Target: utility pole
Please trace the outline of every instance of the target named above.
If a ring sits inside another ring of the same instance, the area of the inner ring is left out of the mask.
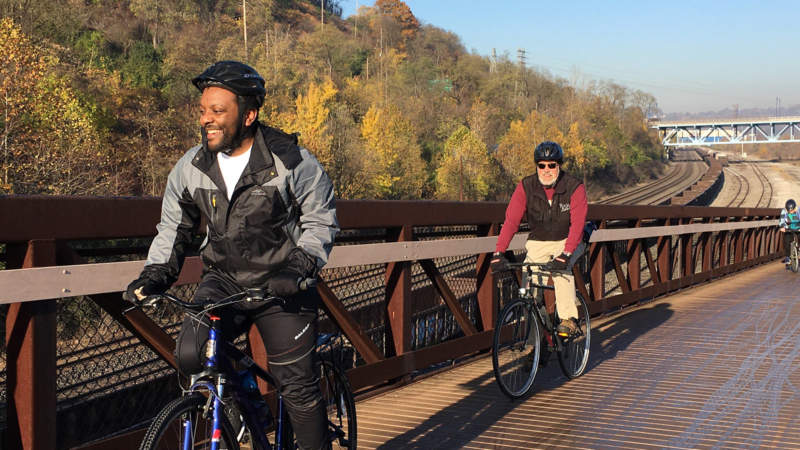
[[[515,100],[520,93],[520,89],[524,90],[526,94],[528,89],[525,89],[524,82],[524,72],[526,65],[526,58],[525,49],[519,48],[517,53],[518,55],[518,75],[515,82]]]
[[[246,6],[246,0],[242,0],[243,18],[243,27],[244,45],[245,61],[249,60],[248,59],[248,52],[247,33],[247,29]]]
[[[324,30],[324,0],[321,0],[321,29]]]
[[[355,0],[355,9],[354,28],[354,38],[357,38],[357,29],[358,9],[358,0]]]

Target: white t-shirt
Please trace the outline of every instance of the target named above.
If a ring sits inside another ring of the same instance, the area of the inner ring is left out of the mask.
[[[228,199],[230,200],[236,185],[243,172],[249,160],[251,152],[252,146],[244,153],[237,156],[231,156],[227,155],[222,152],[217,152],[217,160],[225,183]]]

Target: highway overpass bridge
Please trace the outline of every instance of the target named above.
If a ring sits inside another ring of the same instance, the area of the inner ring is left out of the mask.
[[[743,144],[780,143],[800,142],[800,116],[790,116],[786,117],[776,117],[692,120],[682,121],[659,121],[651,122],[650,127],[658,131],[662,144],[667,147]]]
[[[431,448],[540,446],[642,447],[796,446],[798,339],[800,313],[794,303],[793,275],[776,262],[782,251],[776,209],[590,205],[588,218],[598,225],[585,261],[574,269],[578,287],[588,301],[596,329],[589,369],[583,377],[566,383],[552,370],[540,372],[533,396],[511,404],[494,385],[487,361],[496,314],[510,290],[489,272],[489,258],[504,215],[505,203],[342,201],[337,204],[342,230],[318,288],[323,300],[320,328],[341,331],[348,339],[340,353],[348,356],[350,382],[359,395],[360,441],[365,448]],[[123,314],[120,293],[142,268],[141,256],[155,231],[161,205],[158,198],[0,197],[0,262],[0,303],[5,314],[4,351],[0,352],[2,393],[3,448],[136,448],[149,418],[178,393],[172,353],[179,315]],[[188,297],[202,273],[198,258],[189,258],[174,289]],[[249,338],[255,360],[266,361],[256,333]],[[526,236],[519,234],[510,247],[519,256]]]

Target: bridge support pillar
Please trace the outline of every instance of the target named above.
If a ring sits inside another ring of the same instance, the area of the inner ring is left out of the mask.
[[[56,300],[44,300],[35,302],[15,303],[10,305],[6,322],[7,374],[7,427],[4,448],[13,449],[19,448],[39,450],[56,449]],[[27,268],[56,265],[56,240],[29,240],[20,267]],[[18,268],[19,261],[9,261],[9,268]]]
[[[496,320],[498,305],[498,294],[496,289],[494,276],[490,274],[490,266],[491,254],[479,254],[477,257],[476,270],[477,275],[476,284],[477,301],[480,314],[480,330],[485,331],[493,328],[495,324]],[[489,227],[483,226],[479,228],[478,232],[479,236],[495,236],[499,234],[499,223],[493,223]]]
[[[411,303],[411,262],[402,261],[387,264],[386,275],[387,323],[386,329],[387,333],[387,342],[386,356],[400,355],[411,350],[411,313],[413,305]],[[413,229],[411,225],[401,227],[388,230],[387,241],[395,240],[399,242],[413,241]]]

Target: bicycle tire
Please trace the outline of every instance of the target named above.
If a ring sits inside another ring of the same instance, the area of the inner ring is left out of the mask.
[[[328,359],[322,359],[320,365],[320,387],[327,411],[329,437],[333,449],[357,449],[357,423],[355,402],[348,379],[340,367]],[[297,445],[290,427],[286,428],[290,434],[286,442],[293,442],[295,449]]]
[[[213,430],[212,418],[204,410],[208,398],[199,393],[192,394],[173,400],[160,411],[148,428],[140,446],[140,450],[156,450],[183,449],[183,430],[182,421],[186,415],[190,414],[195,425],[193,434],[195,439],[191,445],[192,450],[200,450],[210,448]],[[239,446],[232,427],[227,417],[223,413],[220,418],[221,424],[220,448],[228,450],[238,450]]]
[[[541,352],[541,336],[538,323],[532,310],[533,305],[528,300],[518,299],[508,304],[502,309],[494,330],[492,360],[495,378],[502,392],[513,400],[525,396],[530,390],[539,367],[539,360]]]
[[[580,376],[585,370],[588,360],[591,341],[591,325],[589,315],[588,307],[580,293],[576,291],[576,304],[579,316],[577,320],[579,329],[579,333],[573,336],[567,337],[556,336],[560,343],[558,354],[559,363],[564,374],[567,378],[572,379]]]
[[[793,272],[796,273],[800,270],[800,254],[798,254],[798,246],[793,242],[791,245],[790,263],[790,267]]]

